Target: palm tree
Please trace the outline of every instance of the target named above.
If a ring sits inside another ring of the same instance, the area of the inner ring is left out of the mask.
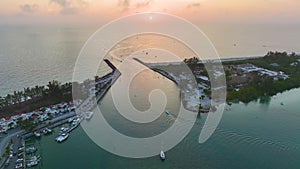
[[[18,91],[17,94],[17,100],[19,104],[22,100],[23,96],[23,91]]]
[[[12,104],[12,97],[9,93],[5,98],[5,101],[7,106],[11,104]]]
[[[36,85],[34,89],[35,93],[35,97],[41,96],[41,92],[42,94],[40,86],[37,85],[37,87]]]
[[[14,105],[17,101],[17,91],[14,91],[12,96],[11,97],[12,102]]]
[[[36,97],[38,97],[42,96],[45,90],[45,88],[44,90],[45,86],[36,86],[35,89],[36,93]]]
[[[24,92],[23,95],[26,102],[27,100],[27,99],[30,93],[30,88],[24,88]]]
[[[48,88],[48,94],[51,96],[58,96],[58,97],[62,96],[61,89],[61,84],[57,81],[53,80],[52,82],[50,81],[47,86]]]
[[[0,108],[3,108],[5,105],[5,100],[1,95],[0,97]]]

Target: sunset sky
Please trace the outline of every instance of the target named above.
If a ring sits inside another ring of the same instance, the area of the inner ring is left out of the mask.
[[[0,23],[61,23],[99,22],[103,22],[133,13],[146,12],[163,12],[177,15],[196,22],[207,22],[254,23],[299,23],[300,13],[300,0],[1,0],[0,5]]]

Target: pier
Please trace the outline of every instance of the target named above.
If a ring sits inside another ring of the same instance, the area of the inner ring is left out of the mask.
[[[105,95],[109,90],[111,87],[121,75],[121,72],[107,59],[105,59],[106,64],[112,69],[112,72],[102,77],[96,81],[96,100],[98,104],[101,100],[102,100]]]
[[[172,81],[177,85],[179,84],[179,81],[175,79],[176,78],[172,76],[172,75],[165,71],[157,68],[152,67],[151,64],[146,63],[137,58],[133,58],[133,59],[143,65],[156,72],[167,78]],[[171,62],[174,63],[176,62]]]

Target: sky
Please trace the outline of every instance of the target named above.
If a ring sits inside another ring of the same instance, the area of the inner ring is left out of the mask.
[[[97,23],[104,22],[124,16],[136,13],[147,12],[162,12],[176,15],[195,22],[211,22],[216,23],[220,22],[239,23],[300,23],[300,1],[298,0],[0,0],[0,23],[72,23],[86,23],[84,22]]]

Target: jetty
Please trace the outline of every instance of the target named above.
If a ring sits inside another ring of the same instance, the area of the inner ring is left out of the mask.
[[[133,58],[133,60],[134,60],[145,66],[154,71],[158,73],[172,81],[177,85],[179,84],[179,81],[173,76],[169,73],[163,70],[156,68],[152,66],[151,65],[151,64],[146,63],[137,58]],[[171,62],[174,63],[178,63],[176,62]]]
[[[109,90],[111,87],[121,75],[121,72],[107,59],[105,59],[106,64],[112,69],[112,72],[100,78],[95,82],[96,84],[96,100],[98,104],[101,100],[102,100],[105,95]]]

